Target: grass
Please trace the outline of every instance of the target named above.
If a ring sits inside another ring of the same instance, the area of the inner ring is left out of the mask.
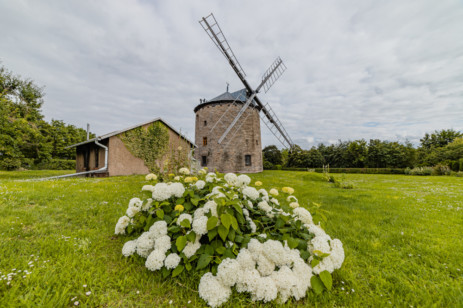
[[[157,307],[170,306],[181,307],[206,306],[196,292],[199,278],[183,275],[175,279],[163,280],[160,274],[147,271],[141,258],[124,258],[120,251],[127,238],[113,236],[115,222],[125,211],[129,199],[139,195],[144,181],[143,176],[136,176],[87,179],[83,178],[39,181],[30,181],[26,179],[56,175],[60,172],[25,171],[21,172],[0,172],[0,276],[15,273],[9,286],[6,280],[0,280],[0,306],[42,306],[53,307],[72,306],[75,300],[82,306],[125,307]],[[417,177],[398,175],[373,175],[349,174],[344,177],[355,185],[354,189],[341,189],[323,181],[321,175],[307,172],[268,171],[252,176],[253,180],[262,180],[265,188],[294,186],[301,205],[306,206],[313,202],[320,203],[327,214],[328,220],[325,228],[332,237],[342,239],[347,259],[342,268],[334,273],[333,291],[317,296],[311,291],[304,300],[288,303],[282,306],[350,306],[388,306],[411,307],[424,306],[463,307],[463,178],[451,177]],[[246,295],[235,293],[225,307],[265,306],[260,303],[252,303]],[[31,273],[24,276],[25,269]]]

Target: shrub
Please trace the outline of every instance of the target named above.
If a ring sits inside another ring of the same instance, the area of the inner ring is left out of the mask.
[[[263,163],[263,169],[266,170],[271,170],[275,169],[274,165],[270,162],[266,160],[264,160]]]
[[[410,175],[411,169],[412,168],[408,167],[404,170],[404,172],[406,175]]]
[[[415,167],[410,171],[410,175],[432,175],[433,171],[433,168],[431,167]]]
[[[460,158],[459,161],[459,171],[463,171],[463,158]]]
[[[163,277],[175,277],[185,272],[198,271],[202,277],[199,283],[199,296],[211,306],[216,307],[228,301],[233,290],[251,293],[253,300],[271,301],[277,299],[284,304],[291,296],[297,299],[305,297],[310,286],[316,294],[332,287],[332,272],[340,267],[344,260],[344,251],[339,240],[330,238],[320,226],[315,224],[309,211],[299,206],[297,198],[291,194],[293,190],[287,187],[280,192],[274,188],[268,191],[249,186],[251,179],[245,175],[226,174],[223,178],[218,174],[200,170],[197,176],[191,176],[185,167],[181,175],[171,175],[168,183],[156,182],[160,177],[150,176],[154,185],[146,185],[141,189],[148,195],[143,200],[136,198],[131,199],[125,216],[121,217],[115,227],[115,234],[137,235],[137,239],[127,241],[122,248],[122,255],[146,258],[145,266],[152,271],[161,270]]]
[[[53,159],[49,161],[45,161],[35,165],[32,167],[33,169],[46,170],[72,170],[76,169],[76,161],[74,160],[57,159]]]
[[[432,174],[435,175],[450,175],[451,171],[451,168],[450,170],[449,166],[441,164],[437,164],[437,165],[433,167],[433,171]]]

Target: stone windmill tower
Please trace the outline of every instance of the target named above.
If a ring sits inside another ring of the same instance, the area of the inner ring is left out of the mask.
[[[198,147],[195,154],[196,158],[203,166],[207,166],[212,172],[215,168],[220,172],[233,172],[246,173],[259,172],[263,171],[260,123],[260,118],[280,142],[287,148],[291,148],[293,143],[283,126],[269,105],[261,102],[257,95],[262,88],[267,92],[270,88],[286,69],[281,59],[277,58],[263,76],[261,82],[257,88],[253,89],[245,78],[245,73],[235,56],[212,13],[208,17],[203,17],[200,23],[206,32],[225,57],[246,88],[232,93],[228,91],[210,100],[200,100],[200,104],[195,107],[194,111],[196,115],[195,134],[195,142]]]

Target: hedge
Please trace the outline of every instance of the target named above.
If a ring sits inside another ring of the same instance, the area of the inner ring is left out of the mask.
[[[328,173],[351,173],[372,174],[404,174],[405,169],[399,168],[330,168]],[[285,167],[281,169],[283,170],[292,171],[303,171],[314,170],[314,171],[319,173],[323,173],[323,168],[289,168]]]
[[[76,161],[74,160],[58,159],[52,159],[52,160],[44,162],[42,162],[34,166],[33,169],[44,170],[75,170],[76,168]]]

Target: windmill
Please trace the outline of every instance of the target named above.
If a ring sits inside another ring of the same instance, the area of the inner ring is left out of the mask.
[[[260,83],[254,90],[244,76],[246,75],[224,35],[212,12],[208,17],[203,17],[199,22],[207,34],[227,60],[245,87],[243,90],[232,93],[227,92],[209,101],[204,100],[195,108],[196,118],[196,142],[199,148],[198,155],[203,166],[211,164],[221,172],[258,172],[262,170],[262,163],[260,139],[260,118],[264,123],[284,147],[289,148],[293,146],[292,140],[273,110],[268,104],[263,104],[257,95],[262,88],[266,93],[287,69],[279,56],[267,70],[264,74]],[[252,154],[244,154],[251,151],[260,163],[260,168],[247,168],[252,166],[251,160]],[[201,120],[207,118],[214,123],[206,133],[207,119],[202,126]],[[241,151],[236,152],[239,147],[240,139],[246,140],[246,147]],[[203,111],[206,106],[213,107],[218,110]],[[233,157],[228,156],[229,151],[234,151]],[[252,142],[253,147],[249,147],[249,140],[257,142]],[[234,145],[233,149],[228,148],[230,144]],[[253,129],[250,135],[248,128]]]

